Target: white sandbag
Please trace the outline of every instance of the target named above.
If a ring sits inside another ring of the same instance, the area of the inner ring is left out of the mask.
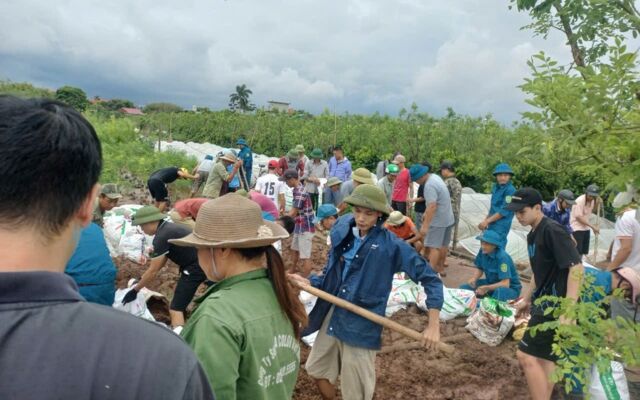
[[[468,318],[466,328],[474,336],[482,342],[491,346],[498,346],[508,334],[514,324],[515,318],[515,310],[507,305],[507,303],[496,300],[490,297],[484,297],[480,303],[480,307],[473,312]]]
[[[138,292],[135,300],[124,305],[123,306],[122,301],[131,288],[135,284],[135,280],[131,279],[126,289],[116,289],[113,308],[126,312],[138,317],[152,321],[155,321],[155,319],[148,309],[146,303],[145,293],[143,293],[144,289]]]
[[[124,205],[115,208],[105,214],[103,231],[111,256],[114,257],[123,256],[132,261],[141,264],[145,264],[151,251],[152,237],[145,235],[140,226],[133,226],[131,222],[133,216],[138,209],[142,207],[141,205]]]
[[[623,365],[617,361],[612,361],[610,370],[602,374],[599,373],[596,365],[592,365],[591,378],[589,389],[590,398],[593,400],[629,400],[630,398],[628,387]]]
[[[393,275],[392,288],[387,302],[387,306],[385,312],[385,314],[388,318],[398,311],[405,308],[412,303],[416,303],[419,292],[424,292],[421,286],[408,279],[406,279],[403,273]]]
[[[468,316],[476,309],[477,299],[474,292],[470,290],[443,287],[443,305],[440,312],[440,320],[446,321],[461,316]],[[421,290],[417,298],[417,305],[422,311],[427,311],[426,304],[425,306],[426,296],[424,290]]]

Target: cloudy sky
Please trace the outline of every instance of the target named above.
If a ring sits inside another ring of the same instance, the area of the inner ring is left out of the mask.
[[[541,49],[565,63],[569,54],[560,35],[554,35],[546,41],[518,28],[530,22],[527,15],[508,9],[509,0],[466,0],[444,1],[410,0],[201,0],[165,1],[83,0],[77,1],[5,0],[0,3],[0,79],[24,81],[51,88],[67,85],[82,87],[90,97],[127,98],[141,105],[156,101],[174,102],[182,106],[201,105],[216,109],[225,108],[235,85],[245,83],[253,92],[252,101],[260,107],[270,100],[292,102],[292,107],[317,113],[326,108],[339,112],[362,113],[378,112],[396,115],[399,109],[416,102],[421,110],[441,116],[449,106],[458,112],[476,116],[491,113],[505,124],[517,119],[525,106],[522,93],[517,87],[528,74],[527,59]]]

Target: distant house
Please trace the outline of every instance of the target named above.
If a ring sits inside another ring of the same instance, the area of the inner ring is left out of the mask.
[[[288,112],[290,103],[277,101],[268,101],[269,110],[274,111],[284,112]]]
[[[138,108],[128,108],[124,107],[119,109],[119,111],[127,115],[144,115],[144,113]]]

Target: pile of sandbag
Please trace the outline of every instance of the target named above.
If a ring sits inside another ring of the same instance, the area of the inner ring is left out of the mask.
[[[515,309],[510,306],[506,303],[490,297],[485,297],[480,302],[480,306],[468,317],[466,328],[475,337],[482,342],[491,346],[496,346],[500,344],[509,333],[514,324],[515,318]]]
[[[109,250],[112,257],[123,256],[132,261],[141,264],[145,264],[152,248],[152,237],[145,235],[139,226],[133,226],[131,222],[132,217],[139,208],[144,207],[141,205],[123,205],[113,209],[105,214],[103,221],[104,225],[103,231],[107,244]]]

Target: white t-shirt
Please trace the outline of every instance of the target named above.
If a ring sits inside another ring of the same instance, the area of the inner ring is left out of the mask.
[[[210,160],[204,159],[199,165],[197,169],[197,171],[208,172],[210,172],[213,165],[213,160]]]
[[[268,173],[268,174],[262,176],[257,179],[255,187],[255,190],[270,198],[278,208],[278,195],[286,192],[286,186],[285,182],[279,181],[279,177],[277,175]]]
[[[618,219],[615,224],[615,238],[612,250],[612,261],[621,247],[619,238],[631,238],[632,244],[631,252],[625,261],[619,267],[630,267],[640,274],[640,223],[636,218],[636,209],[625,211]]]

